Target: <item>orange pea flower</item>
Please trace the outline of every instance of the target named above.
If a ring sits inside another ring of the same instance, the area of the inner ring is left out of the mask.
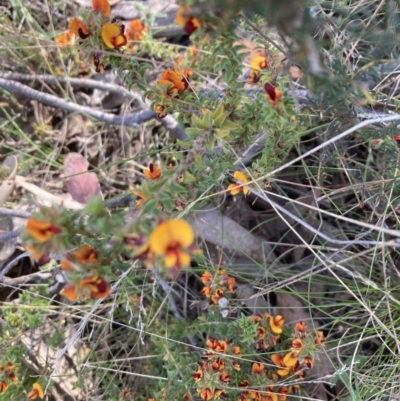
[[[224,383],[227,384],[230,382],[231,376],[225,371],[223,371],[219,376],[219,380]]]
[[[178,25],[184,28],[186,33],[190,35],[196,31],[201,25],[201,22],[197,19],[196,18],[185,15],[185,14],[189,14],[191,12],[191,8],[187,6],[182,6],[180,7],[179,7],[176,14],[175,21]]]
[[[285,365],[283,356],[279,354],[272,354],[271,356],[271,360],[274,364],[280,368],[277,372],[277,373],[280,377],[284,377],[288,375],[290,371],[290,369]]]
[[[43,253],[34,246],[32,245],[27,245],[26,247],[26,251],[31,252],[31,259],[36,260],[39,266],[42,266],[50,261],[50,259],[49,254],[45,253]]]
[[[236,282],[235,278],[227,276],[226,277],[226,281],[227,289],[232,293],[236,292],[235,291],[234,289]]]
[[[56,40],[57,44],[61,47],[70,47],[73,40],[73,33],[69,30],[67,30],[67,31],[63,33],[56,36]]]
[[[217,288],[214,293],[211,297],[212,303],[217,304],[219,299],[223,297],[224,293],[222,289],[218,288]]]
[[[307,326],[306,325],[303,321],[299,321],[301,322],[296,323],[295,328],[295,330],[301,333],[303,333],[306,329]]]
[[[252,84],[258,82],[260,78],[260,70],[265,69],[268,67],[268,63],[267,59],[263,56],[256,56],[251,60],[250,64],[251,72],[250,70],[250,75],[247,79],[247,82]]]
[[[256,362],[254,364],[253,362],[252,369],[253,373],[257,374],[261,374],[264,370],[264,368],[265,368],[263,364]]]
[[[267,387],[266,389],[266,393],[264,397],[263,398],[262,397],[263,401],[278,401],[278,395],[275,393],[273,388],[271,387]]]
[[[303,342],[300,338],[297,338],[293,339],[290,345],[292,352],[300,353],[303,347]]]
[[[95,263],[97,261],[98,255],[98,251],[90,246],[86,244],[75,251],[75,256],[76,262],[84,265],[89,264]]]
[[[93,276],[82,279],[76,288],[74,285],[69,285],[61,291],[61,295],[62,295],[72,302],[76,300],[79,296],[83,294],[85,289],[87,289],[90,291],[88,295],[92,299],[98,299],[107,297],[111,293],[111,289],[108,283],[103,279],[97,276]]]
[[[144,168],[143,173],[146,177],[147,178],[153,180],[159,179],[161,177],[162,169],[163,168],[159,167],[156,166],[152,163],[149,164],[149,169],[145,169]]]
[[[71,33],[77,37],[78,37],[83,40],[87,38],[90,34],[90,32],[87,26],[81,21],[78,18],[74,17],[73,19],[69,21],[69,29]]]
[[[225,353],[227,349],[228,345],[226,341],[222,340],[217,340],[215,343],[215,347],[214,349],[216,352]]]
[[[105,18],[109,18],[111,15],[111,8],[110,3],[106,0],[92,0],[92,7],[93,11],[98,12],[100,12],[103,16]]]
[[[107,297],[111,293],[111,289],[108,284],[105,280],[97,276],[92,276],[81,280],[78,285],[78,287],[83,289],[87,287],[90,291],[89,297],[92,299],[98,299]]]
[[[101,35],[103,40],[107,47],[114,49],[119,48],[127,44],[127,39],[124,33],[125,29],[123,23],[107,23],[103,26]]]
[[[316,336],[315,340],[315,344],[318,344],[323,345],[324,341],[324,335],[323,331],[316,331],[315,336]]]
[[[313,367],[314,363],[314,359],[312,357],[308,356],[307,356],[303,358],[303,365],[309,368],[310,370]]]
[[[232,195],[236,195],[242,191],[246,196],[249,191],[250,190],[248,188],[242,185],[238,184],[229,184],[228,189]],[[234,178],[239,181],[245,184],[248,182],[248,181],[245,175],[240,171],[235,171],[234,174]]]
[[[268,320],[272,331],[276,334],[281,334],[282,332],[282,328],[284,324],[284,318],[280,315],[278,315],[274,317],[270,316],[268,316]]]
[[[142,206],[147,199],[147,198],[142,192],[134,190],[131,191],[139,198],[136,202],[136,207],[138,208],[142,207]]]
[[[395,134],[393,137],[395,141],[400,142],[400,134]]]
[[[258,326],[257,328],[258,336],[259,339],[264,339],[265,337],[266,331],[262,326]]]
[[[286,401],[287,397],[289,393],[289,388],[285,386],[280,386],[278,389],[278,393],[279,401]]]
[[[264,85],[264,89],[266,92],[266,98],[269,104],[275,105],[278,104],[281,100],[283,95],[281,91],[277,89],[271,84],[268,83]]]
[[[240,371],[241,369],[241,367],[239,363],[237,362],[232,362],[232,365],[233,369],[237,370],[235,371]]]
[[[15,373],[11,372],[8,376],[12,383],[16,383],[18,382],[18,378],[17,378]]]
[[[211,288],[209,287],[204,287],[200,292],[200,294],[206,296],[208,298],[210,298],[211,294]]]
[[[60,234],[61,232],[60,228],[49,222],[41,221],[33,218],[29,218],[27,222],[26,227],[27,232],[37,241],[41,243],[47,242],[50,239],[55,235]]]
[[[161,104],[155,104],[154,107],[154,112],[157,113],[158,117],[161,119],[166,117],[167,115],[167,113],[165,113],[165,106]]]
[[[61,290],[60,294],[72,302],[76,300],[79,296],[74,285],[68,285],[62,290]]]
[[[211,399],[213,394],[212,393],[211,389],[207,388],[201,389],[203,388],[197,388],[197,391],[200,397],[205,401],[209,401]]]
[[[179,69],[175,67],[174,70],[168,69],[161,73],[160,80],[156,82],[158,86],[167,86],[167,95],[170,96],[174,94],[178,94],[184,91],[189,85],[188,79],[191,75],[187,72],[191,70],[186,70],[182,73]]]
[[[33,399],[39,398],[42,399],[44,398],[44,392],[40,384],[36,382],[37,383],[33,383],[32,388],[33,386],[33,390],[32,390],[27,394],[28,398]]]
[[[145,32],[149,29],[139,20],[141,19],[134,19],[133,21],[132,19],[126,29],[126,35],[128,39],[129,40],[133,40],[138,41],[142,40],[143,37],[142,32]]]
[[[192,245],[194,238],[194,233],[190,225],[183,220],[167,220],[156,227],[149,237],[149,244],[150,252],[158,256],[164,256],[164,264],[166,268],[170,268],[175,267],[179,269],[188,266],[190,263],[190,255],[182,250]]]
[[[295,352],[290,352],[286,354],[283,359],[283,364],[287,367],[289,368],[295,366],[298,361],[298,354]]]
[[[8,388],[9,387],[7,382],[3,380],[1,381],[0,382],[0,393],[6,392]]]
[[[203,379],[204,375],[203,371],[202,369],[198,369],[197,371],[192,373],[191,375],[194,379],[196,383],[199,382]]]
[[[225,366],[225,362],[220,358],[217,358],[212,364],[211,366],[213,370],[217,371],[221,371],[224,370]]]
[[[212,281],[212,276],[210,272],[206,271],[202,274],[201,279],[201,280],[204,284],[209,283]]]

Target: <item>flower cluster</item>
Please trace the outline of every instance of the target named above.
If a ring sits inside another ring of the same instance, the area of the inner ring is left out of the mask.
[[[6,366],[0,365],[0,393],[2,393],[8,390],[10,384],[14,384],[18,382],[18,380],[15,373],[17,369],[17,367],[11,362],[7,362]]]
[[[37,260],[39,265],[45,265],[50,259],[49,254],[57,250],[58,237],[62,234],[62,230],[57,224],[52,222],[52,219],[49,215],[49,221],[33,218],[28,219],[26,226],[26,230],[30,237],[29,239],[29,243],[26,248],[31,254],[32,259]]]
[[[255,84],[259,82],[261,75],[261,71],[267,69],[269,65],[266,57],[258,55],[251,60],[250,65],[250,71],[246,79],[247,83],[251,84]],[[277,105],[282,99],[283,94],[280,90],[270,83],[266,83],[263,88],[264,88],[266,94],[265,94],[267,102],[272,105]]]
[[[227,275],[225,270],[218,269],[214,278],[209,271],[205,271],[201,277],[201,280],[205,287],[201,290],[201,294],[205,296],[211,300],[211,304],[218,304],[221,299],[225,297],[226,292],[234,293],[235,286],[236,282],[235,278],[231,277]]]
[[[191,374],[197,386],[197,392],[201,398],[205,401],[213,399],[218,399],[226,396],[226,387],[231,381],[233,371],[240,371],[240,365],[237,361],[241,354],[240,348],[232,343],[232,341],[224,340],[219,340],[208,338],[206,344],[208,348],[203,354],[203,360],[198,362],[199,369]],[[228,355],[236,357],[232,360]]]
[[[318,351],[324,344],[324,336],[322,331],[317,331],[312,335],[306,331],[306,325],[302,322],[298,322],[295,327],[295,331],[289,345],[290,351],[285,354],[273,354],[271,357],[272,362],[279,367],[277,374],[281,377],[287,376],[291,371],[301,378],[305,372],[300,369],[305,368],[311,369],[314,364],[314,355],[316,355]]]
[[[256,350],[265,350],[272,346],[277,344],[280,339],[283,330],[284,320],[282,316],[280,315],[273,316],[267,313],[263,313],[265,314],[260,314],[251,316],[250,320],[256,324]]]
[[[73,41],[74,36],[78,40],[82,48],[86,50],[91,64],[94,65],[96,72],[101,73],[105,71],[104,55],[101,48],[110,49],[121,49],[126,47],[128,51],[132,52],[134,48],[134,43],[141,40],[144,32],[148,30],[146,26],[138,19],[132,20],[126,29],[122,22],[111,20],[111,8],[108,0],[92,0],[92,9],[85,20],[85,22],[76,17],[70,20],[68,25],[69,30],[64,33],[57,36],[56,40],[59,46],[69,46]],[[93,49],[100,49],[99,51],[93,51]]]
[[[80,295],[87,295],[92,299],[97,299],[105,297],[110,294],[110,288],[108,283],[99,274],[99,268],[101,264],[97,250],[86,244],[84,244],[74,252],[66,254],[61,262],[61,268],[68,273],[68,277],[72,280],[73,284],[67,285],[62,292],[65,297],[72,301],[76,300]],[[25,240],[29,243],[25,248],[32,253],[31,257],[38,261],[39,266],[50,261],[50,253],[65,252],[64,237],[69,229],[64,229],[62,223],[57,225],[51,221],[54,212],[51,208],[47,210],[49,220],[45,220],[33,218],[28,219],[26,226],[26,231],[28,235]]]
[[[69,275],[76,283],[67,285],[62,291],[61,294],[71,301],[75,301],[80,295],[86,295],[92,299],[98,299],[106,297],[110,294],[111,290],[109,285],[106,280],[100,277],[98,273],[99,257],[98,251],[90,246],[85,244],[72,253],[67,254],[61,262],[61,268],[65,271],[70,273]]]
[[[206,342],[207,349],[203,352],[202,360],[198,362],[198,369],[190,375],[195,383],[197,392],[201,399],[206,401],[227,397],[241,401],[285,401],[289,395],[297,392],[299,385],[287,385],[283,380],[291,373],[300,380],[304,375],[304,370],[310,368],[315,357],[323,345],[323,334],[320,330],[314,333],[306,332],[306,325],[302,322],[297,323],[289,339],[288,336],[289,328],[284,332],[284,318],[280,315],[273,316],[267,313],[242,318],[239,325],[235,323],[237,327],[250,324],[253,328],[254,338],[249,341],[250,348],[243,349],[243,338],[239,333],[235,342],[224,340],[219,340],[209,337]],[[254,348],[264,354],[267,348],[274,351],[269,354],[273,365],[265,363],[262,359],[251,362],[247,359],[241,357],[242,352],[254,353]],[[203,276],[206,283],[211,282],[211,276],[206,272]],[[286,353],[276,352],[282,348],[287,349]]]

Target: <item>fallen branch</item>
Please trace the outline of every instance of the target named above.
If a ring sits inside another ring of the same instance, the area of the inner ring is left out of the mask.
[[[156,113],[151,110],[140,98],[140,94],[135,94],[117,85],[106,84],[92,80],[84,79],[56,77],[41,75],[40,76],[19,74],[10,74],[0,73],[0,87],[12,93],[15,93],[37,101],[48,106],[89,116],[94,118],[99,121],[114,125],[133,126],[137,126],[155,118],[178,139],[183,140],[187,138],[183,128],[179,124],[172,116],[167,116],[163,119],[159,119]],[[120,94],[126,98],[138,101],[143,109],[135,114],[120,116],[91,108],[91,107],[79,105],[50,94],[33,89],[28,86],[15,81],[31,81],[33,80],[40,80],[49,84],[62,83],[68,83],[72,86],[77,86],[107,91]]]

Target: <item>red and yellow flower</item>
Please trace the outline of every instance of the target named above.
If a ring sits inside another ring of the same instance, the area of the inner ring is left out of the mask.
[[[83,40],[87,38],[90,34],[89,28],[80,20],[78,18],[74,17],[73,19],[69,21],[69,29],[71,33],[77,37],[78,37]]]
[[[281,334],[284,323],[284,318],[280,315],[276,315],[275,317],[272,316],[268,316],[269,323],[272,331],[276,334]]]
[[[190,225],[183,220],[175,219],[177,220],[167,220],[158,225],[150,235],[148,243],[150,252],[158,256],[164,257],[164,264],[166,268],[170,268],[174,267],[179,269],[190,265],[190,255],[184,251],[185,249],[191,246],[194,240],[194,233]]]
[[[290,371],[290,368],[285,365],[284,361],[284,357],[280,354],[272,354],[271,357],[271,361],[279,368],[277,372],[277,373],[280,377],[284,377],[288,375]]]
[[[134,194],[139,198],[136,202],[136,207],[138,208],[142,207],[145,201],[147,201],[147,197],[141,192],[140,191],[132,190],[133,194]]]
[[[126,34],[128,41],[138,41],[142,40],[143,36],[143,32],[144,32],[148,31],[148,27],[145,26],[140,20],[141,19],[132,19],[126,29]]]
[[[156,166],[152,163],[149,164],[149,169],[145,169],[144,168],[143,173],[146,177],[147,178],[151,180],[156,180],[160,178],[162,173],[162,168]]]
[[[33,386],[33,390],[32,390],[27,394],[28,398],[32,399],[36,399],[38,398],[43,399],[44,397],[44,392],[40,384],[36,382],[37,383],[33,383],[32,388]]]
[[[31,218],[27,220],[26,228],[27,232],[39,243],[44,243],[51,239],[53,236],[61,233],[61,229],[52,223]]]
[[[73,285],[69,285],[61,291],[61,295],[62,295],[72,302],[76,300],[79,296],[87,292],[90,299],[99,299],[104,298],[110,295],[111,289],[108,283],[103,279],[97,276],[91,276],[80,280],[77,286]]]
[[[232,195],[236,195],[242,191],[246,196],[249,192],[249,189],[243,185],[237,184],[229,184],[228,189]],[[234,175],[235,180],[242,182],[245,185],[248,181],[245,175],[240,171],[236,171],[235,170]]]
[[[167,96],[175,95],[183,92],[187,88],[189,84],[188,79],[191,74],[191,70],[185,70],[182,72],[179,68],[175,67],[172,69],[167,69],[161,73],[160,80],[156,82],[158,86],[167,86]]]
[[[260,79],[260,71],[267,68],[268,67],[268,63],[267,59],[263,56],[256,56],[251,60],[250,67],[251,69],[249,77],[247,79],[247,83],[253,84],[258,82]]]
[[[209,388],[197,388],[197,391],[200,397],[201,398],[205,401],[209,401],[212,398],[213,394],[211,389]]]
[[[252,372],[256,374],[260,374],[264,371],[265,367],[264,365],[258,362],[254,362],[252,366]]]
[[[1,380],[0,383],[0,393],[6,392],[7,391],[9,386],[7,382],[5,380]]]
[[[67,31],[63,33],[56,36],[56,40],[57,44],[61,47],[70,47],[73,42],[73,37],[74,37],[73,33],[69,30],[67,30]]]
[[[269,83],[268,83],[264,85],[264,89],[266,93],[266,98],[269,104],[275,105],[279,103],[281,101],[283,94],[280,90],[276,89],[276,87]]]
[[[155,104],[154,107],[154,111],[158,116],[161,119],[166,117],[167,115],[167,113],[165,113],[165,109],[166,109],[164,105],[160,104]]]
[[[124,33],[126,29],[122,23],[107,23],[103,25],[101,35],[103,40],[107,47],[114,49],[122,47],[127,44],[127,39]]]
[[[201,22],[197,19],[189,15],[191,11],[192,11],[190,7],[186,6],[181,6],[177,11],[175,19],[175,22],[180,26],[184,28],[185,32],[189,35],[193,33],[201,26]]]

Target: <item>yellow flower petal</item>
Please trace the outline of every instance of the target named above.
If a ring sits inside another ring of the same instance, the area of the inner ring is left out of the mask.
[[[102,29],[102,38],[107,47],[112,48],[117,48],[126,45],[127,41],[125,36],[121,32],[121,28],[119,25],[111,23],[105,23]]]
[[[242,191],[242,186],[237,184],[230,184],[227,189],[229,190],[232,195],[236,195],[236,194],[240,193],[241,189]]]
[[[235,171],[234,176],[235,179],[244,183],[247,183],[248,181],[245,175],[240,171]]]
[[[186,248],[192,244],[194,239],[194,233],[190,225],[185,220],[167,220],[160,224],[152,233],[149,238],[149,245],[152,252],[159,256],[165,256],[169,250],[173,249]]]

